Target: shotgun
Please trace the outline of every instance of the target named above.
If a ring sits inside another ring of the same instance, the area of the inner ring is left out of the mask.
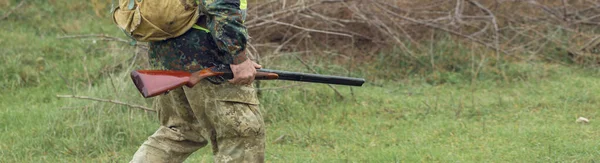
[[[200,81],[208,77],[217,76],[221,79],[221,82],[226,82],[226,79],[233,79],[233,74],[229,66],[230,65],[217,65],[192,73],[184,71],[156,70],[138,70],[131,72],[131,77],[139,92],[146,98],[153,97],[183,86],[192,87]],[[356,78],[303,73],[266,69],[258,69],[254,80],[285,80],[306,82],[355,86],[362,86],[366,80],[362,78]]]

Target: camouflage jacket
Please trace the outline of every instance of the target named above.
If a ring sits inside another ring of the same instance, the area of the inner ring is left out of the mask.
[[[184,34],[178,37],[162,41],[150,42],[150,56],[153,62],[163,68],[167,69],[178,70],[195,71],[217,64],[238,64],[246,61],[248,57],[245,52],[248,35],[244,23],[246,16],[246,0],[199,0],[201,16],[198,25]]]

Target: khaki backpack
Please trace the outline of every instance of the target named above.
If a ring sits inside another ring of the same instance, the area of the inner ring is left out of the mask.
[[[199,10],[197,0],[118,0],[119,3],[113,11],[113,20],[124,32],[135,40],[144,42],[151,41],[158,41],[179,36],[183,34],[195,24],[199,16]]]

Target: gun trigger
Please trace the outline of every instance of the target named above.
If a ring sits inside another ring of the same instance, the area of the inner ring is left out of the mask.
[[[226,78],[225,80],[222,76],[214,76],[206,78],[207,80],[213,84],[218,85],[222,84],[222,83],[226,82]]]

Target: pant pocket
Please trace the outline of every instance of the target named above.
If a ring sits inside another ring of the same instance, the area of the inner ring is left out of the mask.
[[[245,102],[241,101],[221,100],[216,100],[216,107],[213,111],[213,123],[217,132],[217,137],[249,137],[262,136],[265,132],[264,127],[264,123],[262,115],[259,109],[258,105]]]

